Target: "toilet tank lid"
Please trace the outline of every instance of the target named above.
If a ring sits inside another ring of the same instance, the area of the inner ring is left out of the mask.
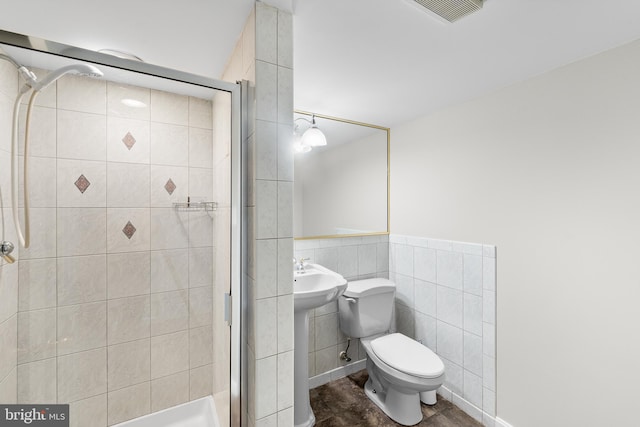
[[[357,280],[348,282],[347,287],[343,295],[347,297],[356,298],[395,291],[395,284],[388,279],[380,278],[372,278],[374,279]]]

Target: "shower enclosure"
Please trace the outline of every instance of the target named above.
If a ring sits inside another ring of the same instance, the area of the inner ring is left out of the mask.
[[[0,52],[14,61],[0,60],[0,165],[1,241],[12,242],[16,249],[0,262],[0,404],[70,404],[71,426],[105,427],[212,394],[220,425],[239,425],[240,402],[241,176],[241,86],[8,32],[0,31]],[[28,153],[25,147],[27,100],[18,107],[17,146],[12,150],[13,105],[26,81],[18,67],[23,66],[40,81],[52,80],[33,101],[28,132]],[[54,80],[56,70],[92,69],[98,69],[102,77],[65,74]],[[22,245],[13,218],[30,227],[30,244]],[[11,164],[15,170],[13,186]]]

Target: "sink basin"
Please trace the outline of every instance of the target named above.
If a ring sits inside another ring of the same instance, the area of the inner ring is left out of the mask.
[[[294,298],[294,311],[308,310],[322,306],[336,299],[343,293],[347,286],[347,282],[341,275],[330,270],[318,264],[306,264],[304,272],[295,271],[293,288]]]
[[[336,299],[346,291],[347,281],[341,275],[317,264],[306,264],[304,271],[294,271],[293,293],[294,297],[295,344],[294,353],[294,427],[312,427],[315,423],[315,418],[309,402],[308,346],[309,311],[322,306]]]

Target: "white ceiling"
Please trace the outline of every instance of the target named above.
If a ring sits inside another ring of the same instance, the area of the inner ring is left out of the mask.
[[[640,2],[633,0],[486,0],[484,9],[453,24],[443,24],[420,10],[409,0],[268,0],[273,4],[294,11],[294,51],[295,108],[386,126],[390,126],[487,93],[640,37]],[[254,0],[110,0],[97,3],[79,0],[0,0],[0,28],[94,50],[108,48],[131,52],[152,63],[211,77],[220,77]]]

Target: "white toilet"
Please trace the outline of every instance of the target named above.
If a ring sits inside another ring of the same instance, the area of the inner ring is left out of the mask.
[[[443,384],[445,376],[443,362],[437,355],[424,345],[400,333],[388,333],[392,324],[395,290],[395,284],[387,279],[376,278],[349,282],[346,290],[339,300],[339,318],[341,330],[350,338],[359,338],[367,354],[367,367],[369,378],[365,386],[365,394],[392,419],[401,425],[415,425],[422,420],[420,401],[431,405],[436,403],[436,390]]]

